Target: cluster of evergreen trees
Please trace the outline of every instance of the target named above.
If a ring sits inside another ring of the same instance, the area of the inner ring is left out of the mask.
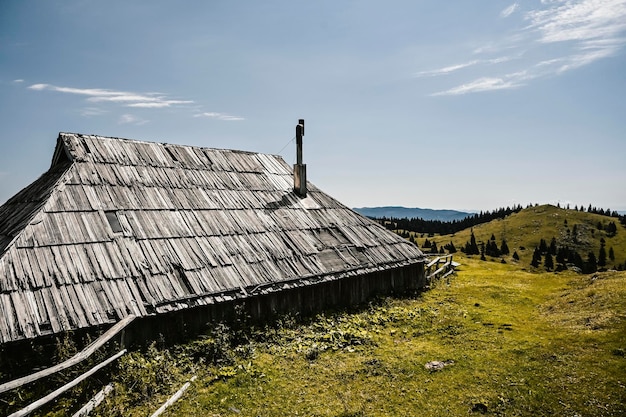
[[[513,207],[501,208],[493,211],[479,212],[481,213],[471,215],[461,220],[446,221],[434,220],[424,220],[420,218],[389,218],[385,217],[379,218],[372,218],[391,230],[402,230],[428,234],[430,236],[437,234],[452,234],[480,224],[489,222],[496,219],[502,219],[511,214],[519,212],[524,208],[520,205]]]
[[[481,242],[480,247],[477,243],[473,231],[471,231],[470,239],[461,250],[464,253],[470,255],[481,255],[481,259],[485,260],[486,256],[495,257],[499,257],[503,255],[508,255],[510,251],[505,239],[502,240],[500,247],[497,245],[495,236],[492,234],[487,243]],[[519,259],[518,255],[515,253],[513,257]]]
[[[572,209],[581,212],[585,212],[602,215],[610,217],[617,218],[622,225],[626,228],[626,215],[620,215],[617,211],[613,211],[609,209],[605,209],[599,208],[594,207],[590,204],[586,210],[582,205],[580,207],[576,206]],[[566,209],[570,209],[570,205],[567,205]],[[558,203],[556,207],[561,207]],[[614,222],[612,226],[615,226]]]
[[[479,224],[486,223],[496,219],[502,219],[511,214],[519,212],[524,208],[520,205],[512,207],[500,208],[493,211],[479,212],[481,213],[471,215],[461,220],[446,221],[434,220],[424,220],[420,218],[372,218],[390,230],[401,230],[427,234],[432,237],[435,234],[452,234],[475,226]],[[597,208],[590,205],[586,210],[583,206],[579,207],[575,205],[574,210],[602,215],[615,218],[626,227],[626,215],[621,215],[615,211],[608,209]],[[607,227],[613,227],[614,233],[617,230],[614,222],[610,222]],[[526,208],[534,207],[530,203]],[[568,204],[566,209],[570,209]],[[611,236],[610,231],[606,231]],[[556,205],[560,208],[560,204]]]
[[[435,254],[435,253],[442,254],[446,254],[446,250],[450,254],[456,253],[457,251],[456,247],[454,246],[453,242],[443,245],[438,249],[436,242],[430,242],[427,238],[421,248],[424,249],[424,252]],[[417,245],[417,241],[413,238],[408,239]],[[425,250],[428,249],[428,251]]]
[[[583,259],[581,255],[576,251],[566,246],[558,246],[555,239],[553,237],[549,246],[544,239],[541,239],[538,247],[534,249],[531,265],[536,268],[540,267],[542,263],[547,271],[566,269],[568,265],[573,265],[580,269],[583,273],[591,273],[595,272],[600,268],[605,268],[608,264],[607,260],[613,262],[615,261],[615,253],[611,246],[607,252],[604,238],[600,239],[601,246],[597,256],[591,251],[587,254],[587,258]],[[619,264],[614,266],[619,270],[625,269],[626,265]]]
[[[571,231],[567,225],[567,219],[564,223],[567,234],[564,245],[559,246],[555,237],[551,239],[550,244],[544,239],[540,239],[540,243],[534,250],[531,265],[536,268],[543,266],[547,271],[562,270],[575,266],[585,273],[591,273],[608,266],[609,260],[617,270],[626,270],[626,264],[615,264],[615,254],[612,247],[606,248],[606,240],[601,237],[601,247],[597,254],[590,251],[584,259],[577,251],[567,245],[580,246],[578,225],[574,225]],[[435,221],[428,221],[421,219],[409,219],[385,218],[375,219],[384,225],[387,229],[394,230],[399,234],[417,245],[416,234],[428,234],[431,238],[435,233],[444,234],[452,234],[475,225],[502,218],[522,210],[522,206],[518,205],[512,208],[508,207],[495,210],[491,212],[482,212],[461,220],[456,220],[451,222]],[[483,261],[487,257],[496,258],[511,254],[505,238],[498,245],[493,234],[487,242],[477,242],[472,229],[469,241],[459,249],[464,253],[470,255],[480,255]],[[422,246],[423,252],[437,254],[456,253],[457,249],[452,242],[438,247],[437,242],[426,239]],[[620,215],[614,211],[599,209],[590,205],[587,209],[576,206],[574,210],[602,215],[616,218],[626,227],[626,215]],[[617,224],[612,221],[605,223],[598,221],[596,229],[606,232],[606,237],[614,237],[617,232]],[[511,257],[519,261],[519,255],[515,250]]]

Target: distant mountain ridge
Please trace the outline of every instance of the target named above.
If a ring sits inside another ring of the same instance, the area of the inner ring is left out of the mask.
[[[365,216],[370,217],[380,218],[384,217],[389,218],[420,218],[424,220],[437,220],[446,222],[456,220],[461,220],[476,213],[471,213],[453,210],[444,210],[417,208],[410,208],[399,206],[386,206],[382,207],[372,207],[352,208],[357,212]]]

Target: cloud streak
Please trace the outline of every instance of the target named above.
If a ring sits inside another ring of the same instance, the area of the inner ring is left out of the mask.
[[[37,91],[50,91],[83,96],[87,96],[87,101],[92,102],[107,102],[120,103],[127,107],[156,108],[164,108],[187,104],[193,104],[194,102],[190,100],[173,100],[163,95],[155,93],[138,93],[95,88],[78,88],[57,86],[49,84],[33,84],[27,88]]]
[[[492,65],[501,63],[509,61],[515,58],[508,56],[496,58],[490,59],[483,59],[473,60],[460,64],[456,64],[438,69],[418,72],[413,75],[417,78],[421,77],[436,76],[449,74],[466,68],[478,65]]]
[[[118,121],[119,124],[127,124],[142,125],[148,123],[148,120],[143,119],[131,114],[125,114],[121,115]]]
[[[194,117],[203,118],[207,118],[228,121],[240,121],[245,120],[243,117],[230,115],[222,113],[214,112],[203,112],[205,113],[201,113],[194,115]]]
[[[519,4],[517,3],[513,3],[513,4],[505,9],[500,13],[500,17],[505,18],[509,17],[510,16],[519,8]]]
[[[518,3],[514,3],[500,12],[500,18],[510,18],[510,22],[518,21],[519,29],[504,39],[495,39],[486,47],[467,52],[472,58],[463,63],[446,66],[439,69],[417,72],[414,77],[454,75],[461,84],[430,95],[432,96],[446,96],[518,88],[537,78],[556,76],[616,55],[626,46],[626,0],[542,0],[538,8],[521,13],[515,19],[510,16],[521,10]],[[506,49],[521,51],[519,58],[523,54],[524,58],[500,67],[495,65],[513,59],[495,58],[476,58],[476,55],[495,54]],[[471,76],[461,77],[471,69]]]
[[[26,88],[35,91],[47,91],[84,97],[91,105],[81,110],[81,115],[87,117],[100,116],[109,112],[109,110],[93,106],[101,106],[110,105],[133,109],[151,109],[184,108],[195,112],[194,117],[202,117],[225,121],[233,121],[246,120],[242,117],[229,115],[224,113],[210,112],[199,113],[199,106],[190,106],[196,102],[189,100],[173,99],[162,93],[143,93],[96,88],[79,88],[40,83],[31,85]],[[149,121],[125,112],[118,119],[119,124],[133,124],[140,125]]]

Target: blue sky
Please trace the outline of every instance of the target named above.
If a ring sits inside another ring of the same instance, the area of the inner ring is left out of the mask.
[[[488,210],[516,204],[556,203],[626,210],[626,0],[446,1],[184,1],[1,0],[0,9],[0,204],[48,170],[58,132],[62,131],[279,154],[290,164],[295,161],[294,131],[298,118],[305,118],[304,157],[310,181],[350,207],[390,205],[443,209]]]

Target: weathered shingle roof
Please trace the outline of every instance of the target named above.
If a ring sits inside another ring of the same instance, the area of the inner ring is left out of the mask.
[[[307,198],[298,197],[293,191],[292,169],[278,156],[238,151],[203,148],[65,133],[61,132],[49,171],[0,207],[0,343],[113,322],[129,314],[144,316],[332,279],[422,262],[422,253],[413,245],[349,209],[310,184]]]

